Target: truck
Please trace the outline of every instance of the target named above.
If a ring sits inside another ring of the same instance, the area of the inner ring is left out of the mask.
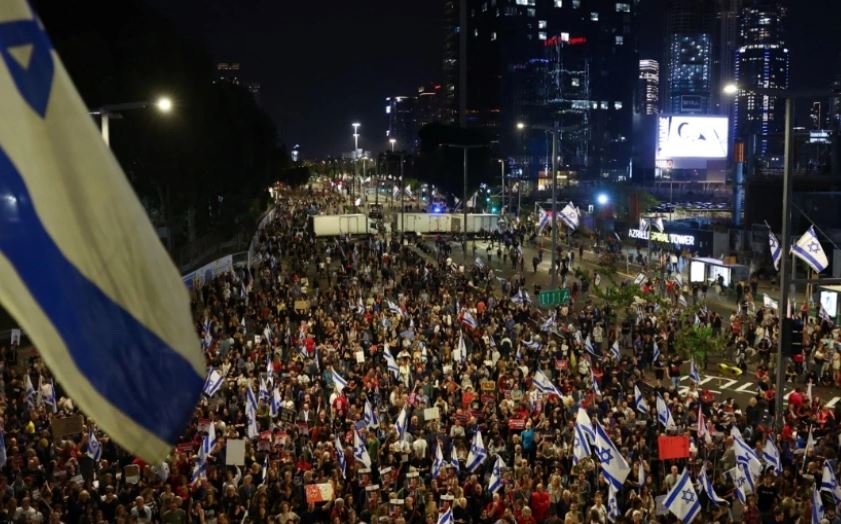
[[[311,226],[313,234],[317,237],[349,235],[365,235],[372,234],[376,232],[374,225],[367,215],[363,214],[339,214],[337,215],[315,215],[311,216]]]
[[[457,213],[405,213],[401,216],[399,212],[394,214],[394,231],[403,231],[418,234],[453,234],[463,232],[464,215]],[[473,236],[481,231],[487,233],[499,230],[499,215],[489,214],[467,214],[467,233]]]

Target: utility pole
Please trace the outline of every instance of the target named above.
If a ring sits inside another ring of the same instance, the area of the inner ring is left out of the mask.
[[[788,312],[789,290],[790,278],[787,266],[790,248],[790,207],[793,181],[790,173],[791,157],[791,133],[793,102],[792,96],[787,96],[785,102],[784,162],[783,183],[782,224],[781,252],[779,273],[780,277],[780,294],[779,313],[781,325],[777,348],[775,410],[775,426],[778,432],[782,431],[784,421],[783,416],[784,354],[786,345],[790,346],[792,333],[792,320],[789,316]]]
[[[462,237],[463,260],[466,266],[467,254],[467,207],[468,163],[468,151],[472,149],[477,149],[486,147],[486,145],[470,145],[448,144],[441,144],[442,146],[454,148],[463,150],[463,214]]]

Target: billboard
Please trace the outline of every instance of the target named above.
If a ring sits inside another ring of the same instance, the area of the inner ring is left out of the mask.
[[[728,149],[728,117],[667,115],[659,117],[656,156],[657,161],[668,161],[673,159],[690,158],[722,159],[727,157]]]

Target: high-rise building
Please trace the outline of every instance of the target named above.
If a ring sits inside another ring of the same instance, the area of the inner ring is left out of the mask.
[[[638,95],[638,112],[647,115],[656,115],[659,111],[660,70],[659,61],[651,59],[643,59],[639,61],[639,83],[637,91]]]
[[[397,142],[397,149],[409,151],[416,149],[417,141],[416,98],[407,96],[386,97],[386,106],[385,111],[387,116],[388,124],[386,134],[388,139],[395,139]]]
[[[665,62],[666,68],[664,102],[663,108],[665,112],[675,114],[706,114],[710,112],[712,101],[713,77],[713,43],[714,39],[713,26],[715,8],[713,0],[668,0],[666,16],[666,43]]]
[[[462,21],[460,20],[461,4],[469,0],[444,0],[444,20],[443,79],[444,112],[443,119],[444,123],[459,123],[460,68],[462,64],[460,60],[460,38]]]
[[[734,111],[735,133],[736,139],[746,144],[748,153],[762,165],[769,167],[779,167],[783,160],[783,148],[785,109],[785,97],[758,93],[756,89],[787,89],[789,85],[789,71],[790,59],[784,36],[784,26],[786,10],[778,0],[752,0],[743,7],[739,27],[739,46],[736,52],[735,80],[739,88]]]
[[[520,163],[530,176],[545,170],[547,148],[545,134],[536,128],[558,124],[563,130],[559,155],[564,165],[584,176],[614,178],[628,172],[634,92],[626,86],[635,84],[639,74],[635,27],[638,0],[465,0],[467,8],[466,34],[467,39],[466,126],[487,131],[491,138],[498,138],[502,154]],[[519,120],[529,124],[520,131],[516,125]]]
[[[713,106],[711,112],[721,115],[730,115],[734,97],[722,93],[722,87],[735,82],[735,51],[738,45],[738,39],[739,19],[743,0],[718,0],[717,25],[714,41],[714,60],[712,88],[712,98]]]

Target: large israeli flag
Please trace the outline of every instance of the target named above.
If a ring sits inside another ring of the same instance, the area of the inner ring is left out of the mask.
[[[556,395],[560,398],[563,396],[557,388],[543,372],[538,370],[534,373],[532,382],[536,389],[542,393],[549,395]]]
[[[150,462],[159,462],[168,454],[193,412],[205,379],[205,364],[190,313],[188,292],[117,162],[101,136],[41,26],[25,0],[0,1],[0,214],[0,300],[32,339],[49,368],[78,406],[119,444]]]
[[[829,460],[825,460],[822,469],[822,474],[820,487],[820,491],[825,491],[831,493],[836,504],[841,503],[841,487],[838,482],[834,469],[834,465]]]
[[[390,351],[387,343],[384,343],[384,357],[386,361],[387,366],[387,370],[393,375],[395,380],[399,380],[400,376],[400,369],[395,359]]]
[[[692,482],[685,468],[677,482],[668,493],[664,502],[664,506],[682,522],[686,524],[690,524],[697,515],[701,509],[699,501]]]
[[[772,259],[775,269],[779,270],[779,265],[782,254],[781,247],[777,238],[769,228],[769,243],[770,251]]]
[[[491,473],[489,480],[489,483],[487,491],[489,493],[494,493],[499,490],[502,486],[502,474],[505,464],[501,457],[502,456],[497,455],[496,461]]]
[[[339,438],[337,434],[334,441],[334,446],[340,470],[342,474],[342,478],[345,478],[346,476],[347,463],[343,447]]]
[[[363,464],[367,468],[371,468],[371,459],[366,446],[364,442],[356,429],[353,429],[354,438],[353,449],[353,455],[355,460]]]
[[[595,426],[596,438],[594,445],[605,478],[618,489],[620,490],[631,469],[627,462],[601,425],[597,423]]]
[[[699,482],[711,503],[716,506],[726,505],[728,502],[717,495],[715,491],[712,483],[705,473],[706,464],[702,469],[698,477]]]
[[[638,385],[635,385],[634,388],[635,406],[637,411],[643,414],[649,414],[649,407]]]
[[[814,225],[810,227],[791,248],[791,252],[796,256],[808,264],[816,273],[820,273],[828,267],[829,263],[828,259],[814,230]]]
[[[471,472],[475,471],[487,457],[487,451],[484,445],[481,433],[478,429],[472,440],[467,459],[466,468]]]

